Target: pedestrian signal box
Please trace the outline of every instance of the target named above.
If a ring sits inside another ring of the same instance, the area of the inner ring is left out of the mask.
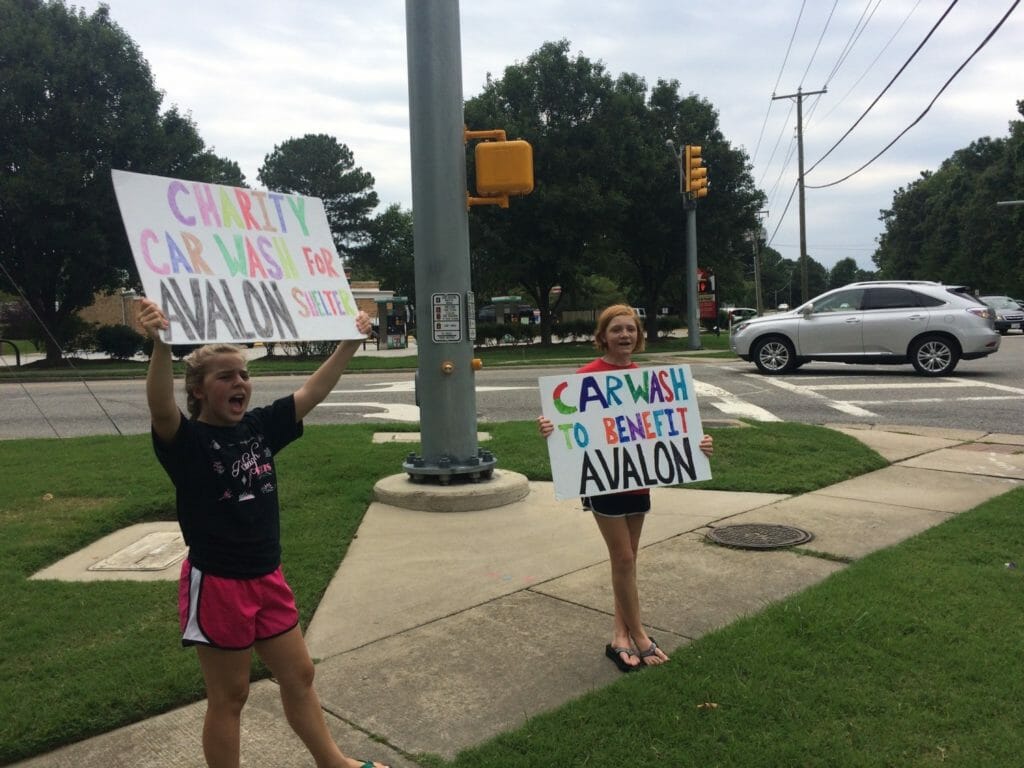
[[[476,190],[479,195],[523,195],[533,191],[533,162],[531,145],[522,139],[502,142],[480,142],[475,149],[476,173]]]
[[[468,206],[494,204],[507,208],[510,195],[524,195],[532,192],[534,185],[532,146],[524,140],[506,140],[504,130],[484,131],[465,131],[465,139],[476,138],[488,139],[478,143],[474,149],[476,198],[467,194]]]

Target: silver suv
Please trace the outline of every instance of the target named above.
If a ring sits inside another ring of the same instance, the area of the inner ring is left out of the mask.
[[[779,374],[789,372],[812,360],[851,363],[911,363],[919,373],[928,376],[946,375],[953,371],[960,359],[975,359],[994,353],[1000,347],[1000,336],[995,330],[992,310],[969,293],[967,288],[926,281],[873,281],[853,283],[828,292],[790,311],[747,320],[733,327],[730,348],[745,361],[753,361],[763,374]]]

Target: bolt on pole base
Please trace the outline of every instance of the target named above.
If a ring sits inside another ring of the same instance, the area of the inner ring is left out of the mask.
[[[453,481],[465,481],[475,483],[491,478],[497,462],[493,454],[486,449],[478,449],[478,455],[462,462],[448,456],[443,456],[436,464],[428,465],[426,460],[414,453],[409,453],[403,465],[403,469],[412,481],[417,482],[435,481],[442,485],[448,485]]]

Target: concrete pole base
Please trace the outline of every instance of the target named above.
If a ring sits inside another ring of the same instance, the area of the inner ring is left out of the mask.
[[[477,511],[506,505],[522,500],[530,491],[528,479],[523,475],[512,471],[495,470],[490,478],[472,483],[452,483],[445,485],[412,481],[408,474],[396,474],[381,479],[374,485],[374,497],[376,501],[403,509],[439,512]]]

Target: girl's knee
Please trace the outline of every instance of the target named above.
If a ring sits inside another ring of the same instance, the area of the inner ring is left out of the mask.
[[[274,673],[280,687],[298,690],[312,688],[315,676],[315,668],[311,660],[307,658],[287,665],[287,669],[280,670],[280,674]]]
[[[240,713],[248,699],[249,691],[249,685],[247,681],[227,685],[207,686],[208,707],[224,713]]]
[[[621,553],[613,554],[610,559],[612,570],[617,573],[630,574],[635,571],[636,559],[632,552],[623,552]]]

